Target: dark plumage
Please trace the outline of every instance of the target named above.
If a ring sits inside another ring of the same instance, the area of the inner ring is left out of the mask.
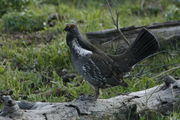
[[[67,35],[66,40],[67,44],[69,47],[72,54],[72,60],[74,64],[75,68],[95,89],[96,90],[95,99],[97,99],[99,95],[99,88],[106,88],[120,85],[121,86],[127,87],[129,85],[123,81],[123,75],[125,72],[129,72],[134,65],[148,56],[154,53],[158,50],[159,46],[159,45],[156,39],[147,29],[143,28],[134,42],[130,47],[124,54],[120,55],[110,55],[106,54],[102,51],[97,48],[83,38],[78,30],[77,26],[74,24],[67,24],[65,29],[63,30],[67,31]]]

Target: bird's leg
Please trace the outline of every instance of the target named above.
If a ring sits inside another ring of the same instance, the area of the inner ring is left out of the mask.
[[[100,92],[99,93],[99,88],[95,88],[95,97],[94,95],[95,99],[96,101],[99,96]]]
[[[78,99],[82,101],[86,101],[87,100],[92,101],[96,101],[99,96],[100,92],[99,93],[99,88],[97,87],[95,87],[95,93],[92,97],[92,95],[81,95]]]

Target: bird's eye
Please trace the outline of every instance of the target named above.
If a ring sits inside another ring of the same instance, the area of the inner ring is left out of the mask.
[[[73,30],[75,27],[75,25],[73,24],[67,24],[64,30],[67,31]]]

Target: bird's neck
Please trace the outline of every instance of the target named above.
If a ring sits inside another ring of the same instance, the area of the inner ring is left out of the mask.
[[[67,36],[66,40],[67,38],[67,44],[69,47],[74,58],[75,57],[82,56],[86,56],[88,54],[92,54],[92,51],[85,49],[87,48],[82,48],[84,47],[80,44],[83,44],[83,41],[80,35],[81,34],[76,35],[69,33],[68,32]]]
[[[77,40],[79,38],[79,34],[75,34],[68,32],[66,38],[66,42],[70,49],[74,48],[73,47],[73,41]]]
[[[80,45],[78,40],[76,39],[72,41],[71,46],[70,48],[74,56],[74,57],[81,56],[81,57],[92,54],[92,51],[84,48]]]
[[[95,51],[96,50],[95,46],[94,46],[89,42],[86,40],[84,40],[84,39],[78,31],[75,33],[67,33],[67,38],[66,38],[68,46],[72,49],[73,45],[72,45],[75,39],[76,41],[76,42],[78,45],[80,47],[87,50],[91,51]]]

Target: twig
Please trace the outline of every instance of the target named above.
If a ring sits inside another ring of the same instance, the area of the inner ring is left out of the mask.
[[[129,42],[122,32],[120,28],[119,30],[119,13],[116,9],[116,21],[113,15],[113,13],[110,5],[108,0],[106,0],[109,11],[112,19],[113,24],[116,26],[117,30],[121,35],[123,38],[123,39],[128,46],[130,46],[130,43]]]
[[[145,1],[143,0],[141,0],[140,7],[141,5],[141,10],[144,10],[144,5]]]
[[[157,75],[151,78],[153,79],[157,78],[169,72],[180,68],[180,63],[178,66],[165,71],[164,71]]]
[[[172,63],[172,64],[163,64],[163,65],[158,65],[158,64],[150,64],[150,65],[146,65],[146,66],[156,66],[156,67],[153,67],[153,69],[150,69],[150,70],[144,71],[144,69],[143,69],[143,71],[141,71],[136,74],[130,75],[125,78],[135,77],[136,78],[144,76],[145,74],[149,73],[150,71],[155,70],[161,68],[165,66],[167,67],[167,66],[174,66],[175,64],[176,66],[179,65],[179,63]],[[157,65],[158,65],[158,66]],[[137,66],[136,67],[137,67]],[[139,66],[140,67],[140,66]],[[143,68],[144,68],[144,67]]]
[[[175,65],[179,65],[179,63],[173,63],[169,64],[137,64],[136,68],[138,65],[138,67],[151,66],[156,66],[156,68],[160,68],[166,66]]]

